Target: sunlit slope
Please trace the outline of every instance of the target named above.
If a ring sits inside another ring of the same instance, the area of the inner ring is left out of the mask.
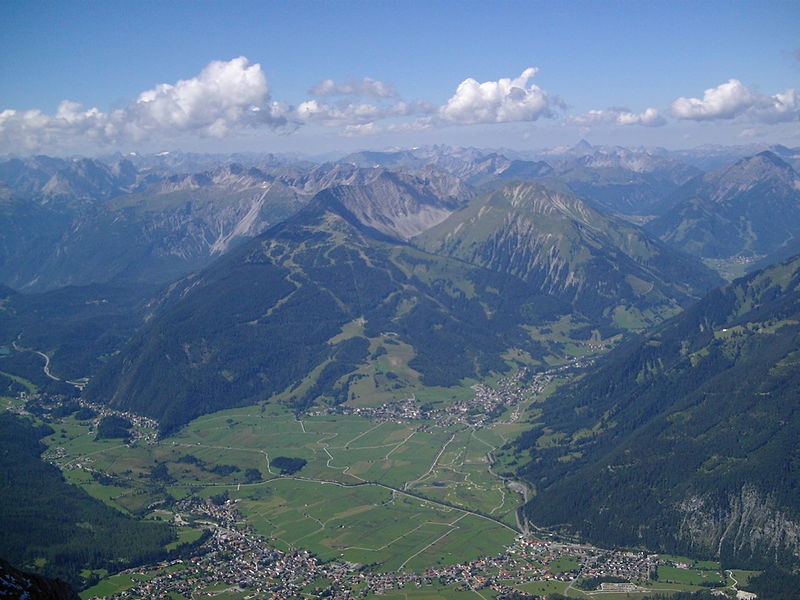
[[[716,276],[693,259],[668,249],[630,224],[600,212],[572,195],[556,192],[533,183],[516,183],[471,201],[469,205],[414,239],[419,246],[431,252],[451,256],[483,267],[516,275],[544,293],[555,295],[572,304],[578,312],[623,326],[652,324],[721,281]]]

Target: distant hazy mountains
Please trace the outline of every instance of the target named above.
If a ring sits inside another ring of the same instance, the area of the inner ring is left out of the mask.
[[[108,281],[145,281],[166,282],[206,263],[238,239],[253,235],[290,214],[299,206],[301,195],[255,169],[248,170],[232,165],[188,176],[165,176],[137,172],[131,163],[124,161],[111,168],[96,161],[60,161],[60,167],[46,182],[38,158],[26,163],[15,162],[15,177],[9,176],[8,162],[0,166],[0,171],[7,176],[5,191],[0,187],[0,280],[17,289],[42,290],[66,285]]]
[[[639,215],[651,215],[659,204],[677,188],[699,174],[700,170],[676,159],[644,151],[621,148],[602,148],[577,156],[564,158],[556,162],[556,175],[565,181],[576,194],[585,199],[591,200],[614,212]]]
[[[663,216],[648,224],[647,229],[666,242],[687,252],[706,258],[725,258],[738,255],[766,255],[797,241],[800,236],[800,175],[787,163],[772,152],[763,152],[696,178],[677,190],[668,200],[669,207]]]
[[[335,185],[326,190],[335,198],[364,225],[401,240],[406,240],[428,229],[444,220],[474,194],[473,190],[460,180],[429,167],[427,170],[415,173],[394,172],[381,169],[372,169],[362,185]]]
[[[390,152],[361,152],[324,164],[265,155],[208,156],[178,153],[115,156],[105,160],[38,157],[0,162],[0,281],[18,290],[41,291],[71,284],[144,282],[165,283],[206,265],[229,249],[289,217],[321,190],[345,186],[337,192],[361,219],[383,232],[408,239],[439,223],[472,198],[516,181],[537,182],[551,190],[574,196],[604,212],[632,215],[640,223],[657,216],[648,229],[667,243],[704,258],[722,258],[744,254],[769,254],[792,242],[797,222],[797,175],[791,165],[800,161],[799,150],[773,146],[771,153],[754,156],[704,174],[696,166],[703,155],[713,165],[726,158],[739,159],[742,150],[713,148],[680,153],[661,150],[593,146],[583,141],[576,146],[536,153],[496,152],[437,146]]]
[[[66,285],[114,281],[120,283],[135,281],[164,283],[198,269],[242,241],[251,238],[296,212],[318,191],[340,185],[363,185],[358,193],[381,197],[383,202],[393,202],[397,211],[392,222],[381,225],[409,235],[445,217],[456,204],[472,196],[468,187],[444,173],[430,170],[413,175],[404,173],[389,174],[383,169],[360,169],[347,165],[284,165],[273,167],[271,174],[254,167],[231,164],[188,175],[138,170],[127,159],[110,166],[87,159],[72,161],[39,157],[25,161],[15,160],[0,164],[0,281],[18,290],[40,291]]]
[[[645,546],[697,555],[720,556],[734,564],[800,563],[800,456],[797,443],[800,428],[800,256],[713,291],[700,302],[640,339],[614,352],[601,365],[547,400],[534,428],[515,442],[520,474],[534,485],[537,492],[525,509],[533,522],[581,533],[598,542]]]

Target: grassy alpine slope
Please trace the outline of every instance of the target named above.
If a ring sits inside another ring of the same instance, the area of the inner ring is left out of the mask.
[[[676,312],[679,308],[722,281],[696,260],[667,248],[628,223],[599,211],[571,194],[554,191],[534,183],[514,183],[487,195],[473,199],[466,207],[453,213],[448,219],[418,236],[413,242],[430,252],[454,257],[480,266],[520,277],[535,288],[569,302],[575,311],[591,318],[594,322],[625,328],[651,325]]]

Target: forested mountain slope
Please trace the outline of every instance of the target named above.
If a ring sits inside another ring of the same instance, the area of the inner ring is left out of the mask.
[[[354,370],[380,351],[380,338],[406,344],[414,351],[408,364],[426,385],[454,385],[462,379],[508,368],[500,354],[517,345],[536,357],[542,352],[523,328],[569,310],[567,306],[539,292],[516,277],[422,252],[361,223],[332,192],[325,191],[298,214],[220,259],[207,269],[174,285],[162,303],[164,307],[85,390],[89,397],[160,419],[163,428],[170,429],[206,412],[254,402],[289,389],[298,408],[324,396],[330,402],[345,401]],[[309,389],[296,389],[312,372],[316,383]],[[340,336],[348,323],[357,334]]]
[[[162,547],[175,539],[174,532],[168,524],[152,521],[139,521],[123,514],[91,496],[81,488],[67,483],[58,468],[41,460],[39,456],[46,447],[39,440],[53,431],[47,426],[36,427],[23,418],[4,412],[0,414],[0,492],[0,555],[22,569],[33,569],[48,577],[58,577],[75,586],[81,586],[80,572],[87,569],[118,569],[156,559],[166,553]]]
[[[614,352],[594,370],[550,397],[536,417],[537,425],[516,442],[517,460],[531,459],[519,467],[519,474],[535,486],[536,494],[524,510],[533,522],[579,532],[598,542],[626,545],[644,545],[665,550],[719,556],[732,563],[800,562],[800,398],[800,256],[736,281],[707,295],[704,299],[645,336]]]

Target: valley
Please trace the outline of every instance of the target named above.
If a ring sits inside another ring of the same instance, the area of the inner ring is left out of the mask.
[[[0,600],[800,600],[800,36],[800,2],[660,1],[178,0],[4,0],[0,10],[0,297]]]
[[[0,285],[0,431],[13,451],[5,454],[4,523],[10,533],[0,555],[24,571],[62,578],[88,598],[357,598],[522,600],[529,598],[709,598],[712,593],[732,597],[795,577],[800,541],[795,490],[797,483],[795,392],[800,258],[791,258],[797,181],[795,150],[776,147],[702,171],[673,153],[580,145],[550,154],[504,155],[472,149],[425,147],[407,151],[359,153],[325,164],[256,155],[238,157],[244,164],[180,154],[103,161],[36,158],[0,163],[5,179],[0,274],[12,287]]]
[[[225,410],[197,418],[173,434],[158,438],[155,422],[84,403],[84,408],[135,420],[129,438],[97,439],[97,419],[82,419],[80,413],[59,417],[59,402],[39,404],[40,417],[50,422],[55,432],[44,439],[47,449],[42,457],[61,468],[66,478],[113,508],[148,521],[174,523],[178,538],[166,548],[184,547],[189,554],[115,574],[104,570],[84,573],[87,578],[99,581],[80,597],[149,598],[164,592],[178,599],[188,592],[233,600],[251,597],[254,591],[274,595],[312,595],[326,589],[332,598],[383,597],[459,599],[463,597],[506,598],[510,594],[560,593],[573,598],[593,598],[603,581],[632,581],[626,585],[605,582],[601,598],[645,598],[654,594],[707,589],[706,583],[734,590],[736,581],[721,571],[718,563],[697,563],[695,570],[670,566],[696,561],[633,551],[608,550],[564,539],[531,526],[518,512],[528,491],[503,471],[513,465],[492,462],[500,449],[530,427],[531,418],[560,381],[582,372],[592,361],[575,359],[535,375],[522,371],[442,395],[421,412],[414,401],[368,406],[341,406],[299,414],[275,403]],[[5,410],[25,413],[25,396],[4,399]]]

